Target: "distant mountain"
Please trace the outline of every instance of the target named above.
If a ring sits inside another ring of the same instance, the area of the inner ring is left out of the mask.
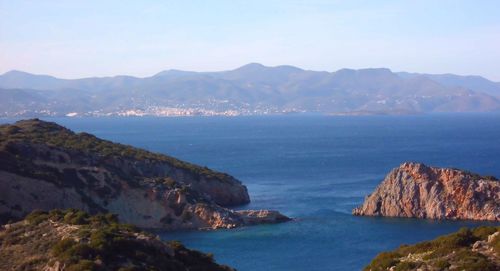
[[[451,74],[423,74],[413,73],[401,72],[397,74],[405,78],[409,78],[419,76],[423,76],[435,81],[443,85],[451,87],[463,87],[477,92],[481,92],[487,94],[498,97],[500,97],[500,82],[493,82],[483,77],[479,76],[463,76]]]
[[[20,71],[13,70],[6,73],[0,76],[0,86],[3,88],[12,88],[45,89],[49,89],[60,88],[64,85],[67,80],[59,79],[51,76],[43,75],[36,75]]]
[[[325,114],[398,114],[440,112],[479,112],[500,110],[500,84],[477,76],[440,75],[396,73],[384,68],[354,70],[350,69],[342,69],[336,72],[324,72],[304,70],[293,66],[283,66],[269,67],[254,62],[233,70],[217,72],[198,72],[175,70],[162,71],[151,77],[141,78],[128,76],[98,77],[68,80],[44,75],[36,75],[18,71],[13,71],[0,75],[0,116],[42,116],[83,115],[92,116],[115,115],[159,115],[242,115],[299,113],[303,112]]]

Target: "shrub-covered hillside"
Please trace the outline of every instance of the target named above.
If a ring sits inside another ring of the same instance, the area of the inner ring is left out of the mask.
[[[34,119],[18,121],[13,124],[0,125],[0,223],[22,218],[35,209],[43,210],[75,208],[94,214],[101,212],[108,212],[118,214],[123,222],[130,223],[143,228],[154,228],[167,230],[232,228],[245,225],[247,216],[226,208],[249,203],[250,199],[247,188],[238,180],[227,174],[218,172],[164,155],[125,145],[104,140],[87,133],[76,133],[56,123]]]
[[[160,241],[156,236],[140,231],[133,226],[119,223],[114,215],[108,214],[91,216],[84,212],[73,209],[66,210],[55,210],[48,212],[36,211],[27,216],[23,221],[5,225],[0,228],[0,270],[48,270],[63,270],[67,271],[86,270],[118,270],[122,271],[143,270],[154,271],[159,270],[179,271],[184,270],[229,271],[233,268],[216,264],[212,255],[188,249],[177,241],[166,242]]]
[[[439,237],[431,241],[427,241],[411,245],[404,245],[393,251],[380,253],[372,261],[364,270],[380,271],[385,270],[397,271],[410,270],[437,270],[444,271],[448,270],[473,271],[493,271],[500,270],[500,227],[490,227],[485,226],[472,229],[462,228],[458,232]]]
[[[97,138],[93,135],[86,133],[75,133],[55,123],[42,121],[35,119],[19,121],[12,125],[0,125],[0,147],[12,141],[24,141],[34,143],[42,144],[80,151],[87,153],[98,154],[105,157],[110,156],[118,156],[132,159],[141,160],[147,159],[152,160],[156,160],[169,163],[174,167],[188,170],[195,174],[205,175],[208,177],[217,178],[222,180],[228,177],[228,175],[220,172],[213,171],[207,168],[192,164],[166,155],[150,152],[142,149]]]

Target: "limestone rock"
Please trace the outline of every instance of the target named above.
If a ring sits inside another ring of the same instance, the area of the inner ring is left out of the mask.
[[[267,210],[243,210],[241,211],[237,211],[237,212],[242,218],[245,224],[249,225],[256,224],[264,224],[284,222],[291,220],[277,211]]]
[[[479,220],[500,221],[500,182],[493,177],[483,177],[473,173],[457,169],[430,167],[420,163],[414,163],[406,162],[391,171],[373,193],[366,197],[363,205],[353,210],[354,215],[425,218],[434,219],[462,219]]]
[[[100,139],[92,135],[84,133],[77,134],[57,124],[36,119],[16,122],[12,125],[0,125],[0,222],[9,218],[19,218],[36,209],[49,210],[56,208],[77,208],[94,214],[110,212],[117,214],[122,222],[134,224],[140,227],[170,230],[231,228],[257,222],[226,207],[245,204],[250,201],[247,189],[240,181],[227,174],[218,172],[167,156]],[[260,219],[266,223],[274,220],[264,216]]]

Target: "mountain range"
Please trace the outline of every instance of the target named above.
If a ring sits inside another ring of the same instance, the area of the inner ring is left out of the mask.
[[[387,68],[353,69],[342,69],[335,72],[314,71],[306,70],[291,66],[268,67],[257,63],[251,63],[233,70],[217,72],[198,72],[175,70],[166,70],[149,77],[141,78],[129,76],[99,77],[76,79],[61,79],[46,75],[37,75],[19,71],[10,71],[0,76],[0,116],[7,117],[72,116],[137,116],[152,115],[159,116],[182,115],[254,115],[300,113],[335,114],[408,114],[442,112],[479,112],[500,111],[500,82],[494,82],[479,76],[464,76],[449,74],[436,75],[401,72],[393,72]]]

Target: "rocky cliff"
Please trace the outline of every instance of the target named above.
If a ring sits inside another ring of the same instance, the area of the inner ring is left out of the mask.
[[[21,217],[35,209],[49,210],[56,208],[77,208],[91,213],[108,212],[118,214],[122,222],[131,223],[144,228],[178,229],[229,228],[250,224],[282,222],[288,220],[285,216],[273,211],[261,212],[260,216],[252,215],[252,212],[235,212],[226,207],[248,203],[249,197],[246,187],[232,176],[195,165],[167,156],[100,139],[86,133],[77,134],[57,124],[34,119],[16,122],[12,125],[0,125],[0,214],[4,219]]]
[[[113,215],[103,215],[89,216],[85,211],[69,210],[53,210],[49,213],[45,212],[33,212],[20,222],[0,226],[0,270],[41,270],[45,271],[114,270],[154,270],[177,271],[198,270],[231,271],[230,267],[220,265],[215,262],[212,255],[188,249],[178,242],[162,242],[157,236],[141,231],[130,225],[119,224]]]
[[[463,219],[500,221],[500,183],[495,177],[485,177],[462,170],[447,168],[430,167],[420,163],[404,163],[391,171],[371,195],[367,196],[362,206],[353,210],[354,215],[426,218],[435,219]]]
[[[472,229],[462,228],[457,232],[413,245],[403,245],[393,251],[380,253],[363,269],[366,271],[453,271],[495,271],[500,270],[500,227],[488,227],[485,226]]]

